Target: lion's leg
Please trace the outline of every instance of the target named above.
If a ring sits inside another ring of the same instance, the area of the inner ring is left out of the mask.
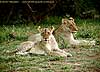
[[[28,41],[21,43],[18,48],[17,48],[15,53],[17,54],[24,55],[28,54],[29,52],[28,51],[34,46],[34,42]]]
[[[23,55],[27,55],[29,53],[27,52],[18,52],[15,54]]]
[[[49,55],[52,56],[63,57],[66,59],[67,59],[67,55],[61,52],[57,51],[51,51]]]
[[[49,45],[46,47],[42,47],[42,48],[48,55],[52,56],[56,56],[67,57],[67,56],[63,51],[59,50],[60,51],[56,50],[52,50],[50,46]]]
[[[72,55],[72,54],[65,52],[65,51],[58,48],[58,49],[53,50],[53,51],[57,51],[57,52],[65,54],[66,56],[71,57]]]

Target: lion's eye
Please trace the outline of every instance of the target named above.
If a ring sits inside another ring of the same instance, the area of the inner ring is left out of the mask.
[[[47,33],[50,34],[50,32]]]
[[[68,19],[71,20],[73,19]]]

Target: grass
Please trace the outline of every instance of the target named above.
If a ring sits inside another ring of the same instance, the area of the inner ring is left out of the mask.
[[[79,29],[78,33],[74,35],[77,37],[75,38],[81,39],[85,39],[90,40],[95,39],[97,43],[96,44],[96,45],[91,47],[91,46],[73,48],[71,47],[68,48],[65,43],[63,45],[65,46],[61,46],[59,47],[64,47],[64,50],[67,52],[71,53],[73,55],[72,57],[68,57],[67,60],[61,57],[44,56],[38,55],[27,55],[23,56],[19,55],[10,55],[6,53],[6,52],[10,51],[15,50],[20,43],[27,40],[29,34],[33,33],[37,33],[38,31],[35,29],[37,28],[39,24],[37,25],[32,24],[34,23],[29,23],[28,25],[24,24],[22,25],[18,25],[4,26],[6,25],[0,26],[0,72],[100,72],[100,21],[98,20],[86,20],[76,19],[76,23]],[[52,17],[48,20],[44,20],[40,25],[43,27],[47,27],[53,25],[56,27],[60,24],[61,18],[57,17]],[[14,38],[8,35],[12,32],[14,32],[16,33],[16,37]],[[59,45],[61,45],[60,43]]]

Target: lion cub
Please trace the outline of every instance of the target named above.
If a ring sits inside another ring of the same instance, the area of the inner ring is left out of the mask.
[[[61,37],[67,42],[69,46],[90,46],[95,45],[95,41],[93,39],[92,41],[84,40],[75,39],[73,34],[75,31],[76,33],[78,29],[75,22],[74,21],[74,20],[71,16],[68,20],[67,18],[62,18],[62,24],[56,29],[54,33],[55,35],[55,37]],[[61,40],[57,41],[60,42],[61,42]]]
[[[20,44],[19,47],[15,52],[17,54],[21,54],[22,55],[30,53],[35,54],[52,55],[53,56],[63,56],[61,57],[73,56],[71,54],[67,53],[64,51],[58,48],[58,45],[54,37],[52,34],[54,30],[54,27],[48,28],[41,28],[39,27],[38,29],[40,33],[41,40],[36,42],[31,41],[27,41]],[[52,39],[53,37],[54,39]]]

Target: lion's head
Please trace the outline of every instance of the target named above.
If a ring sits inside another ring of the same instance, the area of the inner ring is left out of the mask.
[[[41,34],[42,38],[42,40],[47,41],[49,41],[52,34],[54,30],[54,29],[53,25],[51,28],[40,28],[40,27],[39,25],[38,30]]]
[[[69,28],[70,32],[76,32],[78,29],[75,22],[74,23],[74,19],[71,17],[69,19],[65,18],[62,19],[62,25],[67,26],[65,27]]]

